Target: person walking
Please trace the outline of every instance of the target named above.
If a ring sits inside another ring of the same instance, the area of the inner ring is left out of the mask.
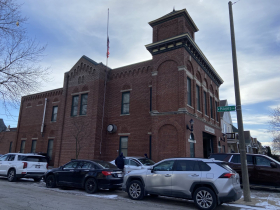
[[[115,160],[115,164],[119,169],[123,170],[124,168],[124,157],[122,152]]]

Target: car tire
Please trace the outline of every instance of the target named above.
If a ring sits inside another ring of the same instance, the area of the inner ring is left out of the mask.
[[[90,178],[86,180],[85,184],[84,188],[85,186],[85,191],[90,194],[96,193],[98,189],[97,183],[95,179],[94,178]]]
[[[34,178],[34,182],[40,182],[42,178]]]
[[[55,176],[51,174],[52,175],[48,175],[46,179],[46,187],[49,188],[55,188],[56,187],[56,183]]]
[[[15,169],[11,169],[8,171],[7,178],[8,176],[8,181],[11,182],[15,182],[17,178],[16,177],[16,173]]]
[[[215,208],[216,208],[217,204],[217,199],[215,194],[210,188],[206,187],[199,187],[199,188],[195,190],[193,197],[195,205],[200,209],[203,210],[211,210]]]
[[[133,200],[139,200],[143,199],[144,195],[144,190],[143,185],[140,181],[136,180],[132,181],[131,181],[128,186],[128,193],[129,197]]]

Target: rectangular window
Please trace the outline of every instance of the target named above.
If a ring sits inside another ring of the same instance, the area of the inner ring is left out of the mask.
[[[124,156],[127,157],[128,143],[128,138],[127,136],[123,136],[121,137],[120,138],[120,148],[119,152],[122,153],[123,153]]]
[[[78,112],[78,104],[79,96],[73,96],[72,99],[72,105],[71,112],[71,116],[77,116]]]
[[[20,153],[24,153],[25,147],[25,142],[27,141],[23,140],[22,139],[21,144]]]
[[[13,142],[10,142],[9,151],[10,154],[12,152],[12,148]]]
[[[207,108],[207,95],[205,91],[204,92],[204,106],[205,110],[203,111],[205,111],[205,115],[208,115]]]
[[[47,155],[49,156],[49,160],[52,160],[53,144],[53,140],[49,140],[48,142]]]
[[[196,94],[197,106],[197,110],[200,111],[201,111],[200,106],[200,88],[197,84],[196,87]]]
[[[130,92],[123,92],[122,95],[122,103],[121,114],[129,114],[130,97]]]
[[[37,140],[32,140],[31,153],[35,153],[36,150]]]
[[[191,106],[192,105],[191,96],[191,79],[189,78],[187,78],[187,104]]]
[[[152,87],[150,87],[150,111],[152,111]]]
[[[218,114],[217,107],[218,109],[218,104],[215,100],[215,107],[216,117],[216,121],[218,121]]]
[[[212,119],[213,117],[213,102],[212,104],[213,100],[211,96],[210,97],[210,115]]]
[[[222,147],[223,147],[223,153],[226,153],[224,144]]]
[[[88,94],[82,94],[81,97],[81,102],[80,111],[80,115],[86,115],[87,113],[87,108]]]
[[[51,121],[56,122],[57,118],[57,116],[58,106],[53,106],[52,116]]]

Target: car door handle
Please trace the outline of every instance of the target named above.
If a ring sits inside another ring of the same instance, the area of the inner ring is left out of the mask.
[[[194,174],[190,176],[194,177],[198,177],[200,175]]]
[[[170,174],[166,174],[165,177],[171,177],[171,175]]]

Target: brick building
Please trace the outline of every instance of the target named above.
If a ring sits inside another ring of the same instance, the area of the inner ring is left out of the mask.
[[[220,148],[226,145],[226,141],[221,141],[222,134],[220,126],[220,118],[216,110],[219,103],[219,86],[224,82],[199,48],[195,42],[195,33],[198,29],[186,9],[175,11],[148,23],[153,29],[153,42],[145,46],[151,54],[153,59],[122,67],[111,69],[84,56],[64,75],[64,84],[62,88],[22,97],[17,134],[14,150],[24,152],[47,152],[51,157],[51,163],[55,166],[64,164],[79,153],[79,158],[113,160],[121,152],[129,156],[143,156],[145,152],[155,161],[170,157],[208,157],[211,152],[218,152]],[[191,129],[190,120],[194,122],[193,131],[186,129],[187,124]]]
[[[6,127],[5,123],[4,123],[3,119],[0,118],[0,154],[6,154],[7,152],[11,152],[13,147],[13,143],[15,142],[17,131],[16,133],[17,129],[15,128],[10,128],[10,126]]]

